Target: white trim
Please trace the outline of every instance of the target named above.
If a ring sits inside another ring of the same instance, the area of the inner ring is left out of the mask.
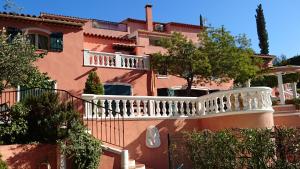
[[[219,113],[211,114],[196,116],[157,116],[153,117],[149,116],[131,117],[123,117],[125,118],[119,117],[121,118],[125,120],[131,121],[132,120],[180,120],[201,119],[217,117],[220,117],[236,115],[246,115],[250,114],[267,113],[272,113],[273,115],[274,110],[272,109],[264,109],[262,110],[255,110],[239,111]],[[90,120],[94,120],[101,121],[101,117],[84,117],[83,119],[88,121]],[[102,121],[103,120],[111,117],[102,117]],[[117,118],[119,118],[118,117],[114,117]],[[113,116],[112,118],[114,118]]]
[[[26,33],[24,34],[28,34],[28,31],[39,31],[45,33],[49,35],[51,34],[51,32],[45,29],[40,28],[36,27],[30,27],[28,28],[23,28],[22,31]]]

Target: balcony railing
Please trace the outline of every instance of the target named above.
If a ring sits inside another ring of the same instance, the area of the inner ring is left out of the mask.
[[[266,87],[254,87],[250,88],[246,88],[217,92],[200,97],[168,97],[146,96],[122,96],[100,95],[83,94],[82,98],[89,101],[93,102],[103,108],[93,107],[89,105],[86,105],[85,113],[85,117],[92,118],[115,117],[117,112],[120,112],[121,116],[127,118],[155,118],[168,117],[166,118],[175,117],[173,118],[182,117],[189,117],[193,118],[206,117],[210,116],[252,112],[260,112],[273,111],[271,99],[271,89]],[[113,111],[106,111],[111,110]]]
[[[128,55],[120,53],[109,53],[92,51],[88,50],[84,50],[84,66],[102,67],[121,68],[130,69],[149,70],[149,58],[148,56]]]

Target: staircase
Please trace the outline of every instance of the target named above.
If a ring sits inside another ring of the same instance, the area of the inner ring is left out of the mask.
[[[127,150],[123,150],[119,148],[115,148],[114,146],[102,145],[102,147],[103,151],[107,151],[121,156],[121,169],[153,169],[145,166],[147,165],[140,163],[136,162],[135,159],[129,159],[128,151]]]

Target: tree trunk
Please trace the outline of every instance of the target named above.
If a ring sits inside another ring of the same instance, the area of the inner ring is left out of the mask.
[[[187,85],[186,92],[186,96],[190,97],[191,95],[191,89],[193,81],[193,77],[192,77],[188,79],[187,80]]]

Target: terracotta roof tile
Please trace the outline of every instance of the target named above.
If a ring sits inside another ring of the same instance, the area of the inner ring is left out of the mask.
[[[108,39],[113,39],[127,41],[131,42],[135,42],[135,40],[131,39],[130,39],[126,36],[119,37],[115,36],[106,35],[100,34],[91,33],[87,32],[84,32],[84,35],[88,36],[92,36]]]
[[[32,15],[26,14],[20,13],[22,14],[10,12],[0,12],[0,17],[4,18],[21,19],[34,21],[41,22],[47,22],[51,23],[62,24],[74,26],[83,26],[83,23],[76,21],[60,18],[49,18],[41,16]]]

